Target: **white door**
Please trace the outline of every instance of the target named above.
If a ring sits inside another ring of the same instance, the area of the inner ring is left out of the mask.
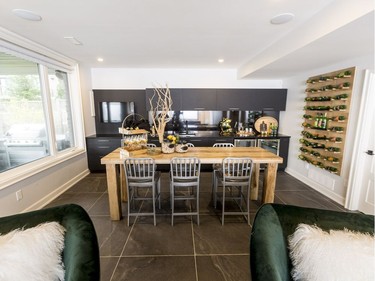
[[[375,79],[375,74],[366,70],[362,99],[354,149],[353,162],[349,179],[349,184],[346,199],[345,207],[351,210],[358,210],[368,214],[374,215],[375,210],[374,205],[375,160]]]

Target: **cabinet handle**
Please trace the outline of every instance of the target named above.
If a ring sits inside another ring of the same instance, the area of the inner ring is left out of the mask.
[[[107,149],[111,147],[109,146],[99,146],[96,148],[103,149]]]
[[[109,140],[104,139],[102,140],[98,139],[97,142],[109,142]]]
[[[239,108],[237,107],[235,108],[230,108],[228,109],[233,111],[234,110],[239,110]]]
[[[198,107],[193,109],[197,110],[204,110],[206,108],[202,107]]]

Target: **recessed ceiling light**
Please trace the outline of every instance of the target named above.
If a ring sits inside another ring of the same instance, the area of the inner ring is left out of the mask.
[[[294,14],[290,13],[283,13],[278,15],[277,15],[272,18],[270,22],[273,24],[283,24],[288,22],[292,20],[295,16]]]
[[[41,21],[42,19],[43,18],[39,15],[31,11],[23,9],[13,9],[12,12],[19,17],[27,20],[34,21]]]
[[[219,59],[218,60],[219,63],[223,63],[224,61],[225,60],[221,58]]]
[[[70,42],[75,45],[81,45],[83,44],[74,37],[70,36],[66,36],[66,37],[63,38],[67,40]]]
[[[104,59],[100,57],[98,58],[97,59],[98,62],[103,62],[104,60]]]

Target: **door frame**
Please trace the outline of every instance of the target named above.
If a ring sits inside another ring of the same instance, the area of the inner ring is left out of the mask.
[[[373,71],[367,69],[365,72],[361,103],[359,112],[359,116],[357,124],[357,128],[353,150],[353,159],[349,176],[348,187],[345,202],[345,208],[352,210],[358,210],[360,203],[359,201],[362,189],[365,188],[362,177],[364,169],[366,169],[365,164],[364,157],[368,157],[363,150],[364,142],[369,140],[374,132],[369,132],[368,125],[371,121],[371,114],[374,114],[373,102],[370,99],[374,99],[373,92],[375,89],[375,75]],[[372,214],[375,213],[373,209]]]

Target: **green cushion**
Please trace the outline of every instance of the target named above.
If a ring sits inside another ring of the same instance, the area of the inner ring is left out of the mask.
[[[86,211],[78,205],[71,204],[20,214],[0,218],[0,233],[4,234],[18,228],[28,228],[33,227],[43,222],[54,221],[58,222],[65,227],[66,231],[65,238],[65,244],[63,254],[63,260],[65,268],[65,281],[91,281],[100,280],[100,271],[99,250],[97,238],[95,230],[91,220]]]
[[[374,216],[362,214],[363,213],[341,212],[285,205],[273,204],[265,204],[257,212],[253,225],[250,240],[250,261],[252,281],[285,281],[292,280],[290,275],[291,267],[287,239],[295,230],[298,224],[302,223],[316,225],[324,230],[348,228],[346,229],[374,234]]]

